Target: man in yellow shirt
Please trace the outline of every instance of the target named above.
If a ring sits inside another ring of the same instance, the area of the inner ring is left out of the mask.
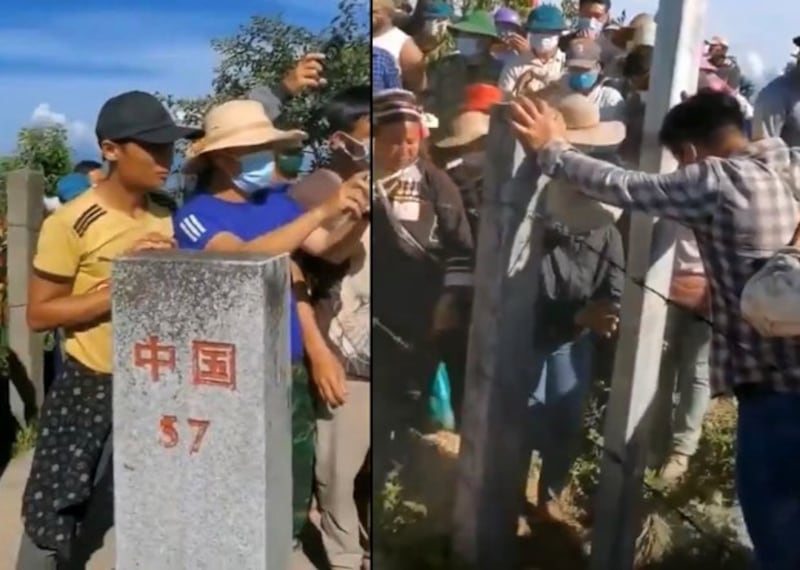
[[[98,116],[96,133],[102,154],[109,167],[108,176],[46,218],[41,228],[28,295],[28,326],[37,331],[64,329],[66,360],[43,405],[32,468],[23,499],[25,530],[17,564],[18,570],[55,570],[70,561],[86,507],[110,467],[112,342],[110,278],[111,260],[125,253],[150,249],[165,249],[174,247],[171,213],[152,193],[161,188],[170,172],[176,140],[202,135],[199,130],[178,126],[155,96],[142,92],[127,92],[106,101]]]

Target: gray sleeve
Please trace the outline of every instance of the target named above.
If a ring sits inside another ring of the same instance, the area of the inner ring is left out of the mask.
[[[251,90],[247,95],[248,99],[260,102],[264,107],[265,111],[273,124],[281,114],[283,105],[289,97],[281,85],[274,87],[266,85],[258,85]]]

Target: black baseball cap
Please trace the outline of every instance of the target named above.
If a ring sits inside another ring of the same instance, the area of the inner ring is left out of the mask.
[[[793,39],[793,41],[794,45],[799,48],[800,48],[800,36],[798,36]]]
[[[102,107],[98,116],[95,132],[99,142],[106,140],[114,141],[129,140],[152,144],[162,144],[173,143],[182,139],[195,139],[203,136],[203,130],[177,125],[165,106],[152,94],[140,91],[130,91],[111,98]]]

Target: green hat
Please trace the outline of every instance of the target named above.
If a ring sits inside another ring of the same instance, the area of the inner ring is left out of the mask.
[[[498,36],[493,17],[488,11],[476,10],[465,14],[463,18],[457,22],[449,25],[447,29],[451,32],[456,32],[465,33],[497,38]]]

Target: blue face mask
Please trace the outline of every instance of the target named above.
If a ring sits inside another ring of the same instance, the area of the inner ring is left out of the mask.
[[[240,173],[233,178],[234,185],[245,194],[251,195],[268,187],[272,180],[275,167],[274,154],[270,151],[260,151],[245,155],[239,158],[240,168]]]
[[[570,73],[568,79],[569,87],[575,91],[588,91],[595,85],[599,76],[599,71],[586,71],[584,72],[574,72]]]

